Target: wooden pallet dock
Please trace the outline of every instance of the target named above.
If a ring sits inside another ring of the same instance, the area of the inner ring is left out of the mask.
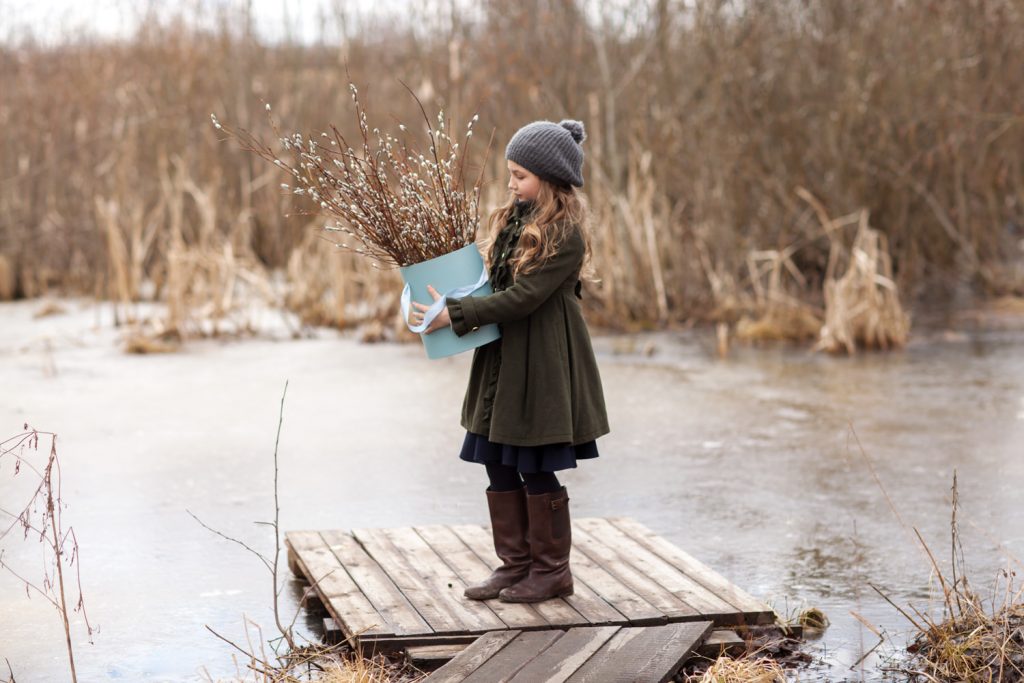
[[[633,627],[621,626],[577,627],[566,630],[556,629],[541,631],[494,631],[480,637],[457,656],[426,678],[423,683],[611,683],[662,683],[671,679],[710,632],[713,624],[709,621],[673,623],[659,626]]]
[[[773,610],[679,548],[629,517],[572,519],[573,546],[570,561],[576,591],[571,596],[530,604],[470,600],[463,596],[464,587],[485,577],[501,563],[494,552],[490,528],[482,525],[430,525],[395,528],[285,532],[291,570],[311,584],[346,639],[368,651],[397,651],[410,646],[470,643],[490,631],[569,629],[580,626],[638,626],[709,620],[716,628],[773,623]]]

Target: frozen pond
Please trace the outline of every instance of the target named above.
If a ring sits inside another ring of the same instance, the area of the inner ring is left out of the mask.
[[[273,446],[282,389],[289,380],[280,448],[281,525],[286,529],[486,522],[484,468],[457,459],[463,435],[459,418],[471,355],[428,362],[418,344],[365,345],[326,329],[312,339],[195,343],[172,355],[127,356],[117,346],[110,306],[67,302],[68,313],[34,320],[40,302],[0,303],[0,439],[18,434],[23,423],[59,434],[66,524],[73,525],[81,546],[81,577],[90,621],[101,628],[89,645],[80,619],[74,626],[79,680],[200,680],[204,667],[214,678],[235,673],[231,649],[203,626],[244,643],[244,618],[260,623],[267,638],[274,635],[270,576],[254,556],[202,527],[185,512],[270,554],[274,541],[262,521],[273,519]],[[908,527],[916,526],[944,564],[949,558],[950,489],[954,467],[959,475],[965,550],[976,586],[984,591],[1007,560],[996,546],[1024,558],[1024,334],[990,331],[917,336],[905,351],[840,359],[793,350],[736,349],[726,361],[715,358],[713,341],[702,333],[678,332],[628,336],[595,336],[612,432],[598,441],[601,457],[563,475],[577,516],[625,515],[635,517],[785,614],[805,605],[823,608],[833,624],[812,651],[833,666],[829,678],[859,677],[847,668],[877,639],[851,615],[852,610],[897,636],[909,625],[867,585],[873,582],[899,605],[929,606],[929,568]],[[67,680],[62,628],[54,610],[0,569],[0,676],[6,677],[5,656],[19,682]],[[3,541],[4,559],[40,580],[41,545],[15,535]],[[27,478],[0,466],[0,508],[20,507]],[[851,423],[908,529],[901,527],[850,434]],[[282,593],[286,620],[293,613],[298,593],[293,585]],[[299,629],[314,638],[317,620],[298,618]],[[877,659],[865,660],[869,678]]]

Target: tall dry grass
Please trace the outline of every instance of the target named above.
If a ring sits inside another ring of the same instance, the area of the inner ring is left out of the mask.
[[[366,273],[361,264],[326,253],[309,236],[319,225],[280,191],[281,173],[217,138],[209,113],[268,137],[261,100],[270,101],[285,128],[314,132],[351,121],[345,65],[375,111],[414,121],[398,78],[463,124],[475,110],[501,146],[519,125],[536,118],[580,117],[588,126],[586,186],[597,220],[594,260],[603,281],[584,296],[594,322],[615,327],[665,326],[691,318],[756,321],[801,310],[821,321],[832,240],[796,189],[805,187],[832,216],[866,210],[891,256],[892,278],[907,303],[945,283],[961,283],[987,294],[1023,294],[1024,180],[1024,7],[1016,0],[843,3],[829,0],[755,2],[651,0],[614,7],[582,0],[485,1],[463,16],[444,3],[417,4],[404,15],[352,20],[339,0],[335,15],[346,37],[337,43],[260,43],[245,12],[224,11],[200,30],[186,13],[170,20],[151,17],[131,40],[116,43],[85,40],[51,49],[25,44],[0,47],[0,138],[0,297],[32,297],[63,289],[123,301],[164,298],[173,307],[165,326],[193,334],[206,315],[227,315],[242,290],[295,306],[304,317],[342,326],[364,316],[397,317],[395,307],[376,304],[401,285],[397,272]],[[495,204],[505,180],[497,162],[487,196]],[[773,276],[788,304],[764,294]],[[288,274],[284,291],[266,289],[280,271]]]

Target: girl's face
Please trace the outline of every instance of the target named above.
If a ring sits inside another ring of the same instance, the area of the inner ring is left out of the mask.
[[[509,160],[507,164],[510,176],[508,186],[509,190],[517,199],[525,201],[536,199],[540,189],[540,178],[523,167],[513,161]]]

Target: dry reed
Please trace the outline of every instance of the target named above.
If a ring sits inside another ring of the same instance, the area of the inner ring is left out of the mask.
[[[893,273],[887,242],[884,235],[868,226],[867,210],[860,211],[857,232],[850,250],[842,249],[839,239],[834,239],[824,285],[826,316],[815,349],[852,354],[859,348],[886,349],[905,345],[910,327],[910,317],[903,310]],[[840,276],[836,275],[841,260],[845,260],[847,270]]]
[[[697,319],[729,321],[764,316],[747,263],[750,253],[780,252],[804,239],[792,260],[807,284],[785,288],[812,312],[822,310],[831,245],[796,191],[805,186],[835,216],[866,209],[889,249],[892,280],[903,292],[920,291],[929,281],[958,279],[989,295],[1024,293],[1021,243],[1024,231],[1024,120],[1017,95],[1024,86],[1024,16],[1017,0],[966,0],[957,3],[845,2],[789,0],[767,3],[676,2],[657,0],[585,11],[581,1],[506,3],[487,0],[470,15],[453,14],[443,2],[418,5],[406,16],[342,23],[343,38],[336,42],[261,44],[250,17],[225,11],[206,31],[191,16],[147,17],[137,35],[118,44],[86,39],[49,49],[27,42],[0,47],[4,86],[0,133],[5,139],[0,171],[0,299],[74,291],[122,302],[181,297],[167,326],[199,329],[202,316],[224,310],[229,264],[212,265],[228,244],[242,271],[273,281],[305,239],[311,220],[293,211],[295,197],[279,192],[278,169],[258,169],[247,154],[218,145],[205,121],[213,110],[264,136],[271,133],[251,116],[261,99],[274,99],[276,113],[302,131],[324,129],[324,113],[342,110],[347,98],[342,62],[399,121],[417,114],[401,87],[382,74],[400,75],[427,105],[445,109],[462,130],[472,110],[494,125],[499,142],[529,119],[571,116],[588,122],[587,189],[596,218],[595,265],[603,280],[584,300],[594,323],[626,330]],[[336,312],[358,302],[364,284],[310,298],[315,287],[292,300]],[[397,285],[394,273],[374,273],[382,291]],[[207,282],[192,289],[185,278],[195,268]],[[364,274],[346,267],[337,277],[355,282]],[[203,194],[218,207],[212,215],[203,210]],[[191,178],[200,194],[183,190],[183,179]],[[805,319],[782,322],[802,330]]]

